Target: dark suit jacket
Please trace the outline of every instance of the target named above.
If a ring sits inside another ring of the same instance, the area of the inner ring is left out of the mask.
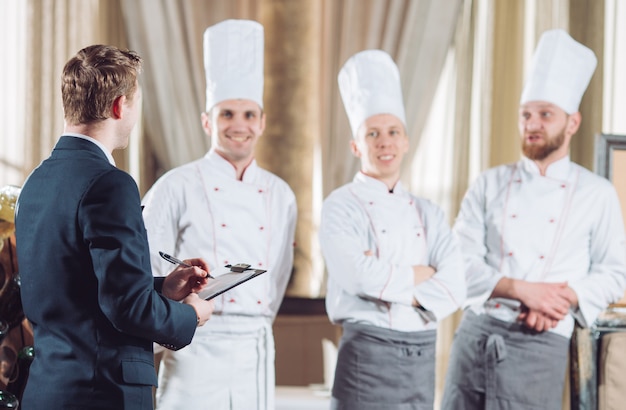
[[[196,327],[196,314],[191,306],[169,300],[158,293],[162,280],[152,278],[146,232],[142,218],[139,191],[131,176],[111,165],[102,151],[90,141],[70,136],[62,136],[56,145],[50,157],[34,170],[23,186],[16,211],[16,239],[24,313],[34,326],[35,354],[21,408],[28,410],[39,409],[152,409],[152,386],[156,384],[152,345],[153,341],[179,348],[190,343]]]

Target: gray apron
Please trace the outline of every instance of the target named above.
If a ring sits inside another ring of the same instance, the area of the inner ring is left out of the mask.
[[[340,342],[331,402],[331,409],[342,410],[417,410],[425,409],[432,410],[434,399],[436,330],[412,332],[400,332],[367,325],[344,323],[343,334]]]
[[[560,410],[562,406],[562,398],[569,347],[569,340],[562,336],[548,332],[537,333],[517,323],[511,323],[466,311],[455,336],[449,360],[441,409],[446,410],[482,409],[489,410]]]

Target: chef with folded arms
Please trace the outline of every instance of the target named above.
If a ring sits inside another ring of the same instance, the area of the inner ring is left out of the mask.
[[[355,410],[432,409],[434,400],[436,331],[438,322],[461,307],[465,294],[465,287],[461,254],[443,211],[433,203],[409,193],[400,181],[400,167],[409,146],[404,107],[398,68],[389,55],[382,50],[366,50],[352,56],[341,69],[338,79],[342,99],[352,128],[353,138],[350,142],[352,153],[361,161],[361,169],[351,182],[335,190],[324,200],[320,228],[320,242],[328,273],[326,305],[329,319],[343,327],[332,393],[331,405],[333,409]]]

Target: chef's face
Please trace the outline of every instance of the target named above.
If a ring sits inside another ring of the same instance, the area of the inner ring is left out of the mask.
[[[519,112],[519,128],[523,154],[534,161],[551,161],[559,159],[567,155],[571,137],[578,129],[580,122],[580,112],[569,115],[561,108],[553,104],[542,101],[532,101],[521,105]]]
[[[367,175],[385,182],[391,189],[399,178],[401,165],[404,154],[408,151],[409,144],[404,125],[396,116],[389,114],[379,114],[367,118],[359,128],[356,137],[351,142],[352,153],[361,160],[361,171]]]
[[[246,166],[253,159],[255,145],[265,129],[265,115],[257,103],[251,100],[237,99],[223,101],[217,104],[207,113],[202,113],[202,124],[205,131],[211,138],[214,149],[223,157],[232,163]]]

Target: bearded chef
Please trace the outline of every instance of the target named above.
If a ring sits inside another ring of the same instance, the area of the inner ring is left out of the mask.
[[[530,72],[521,97],[518,120],[523,157],[519,162],[494,168],[483,173],[466,194],[454,227],[466,258],[468,290],[467,308],[453,343],[443,400],[442,409],[476,408],[497,409],[560,409],[568,357],[569,341],[576,321],[583,327],[590,326],[602,310],[623,295],[626,282],[626,265],[624,227],[617,195],[609,181],[570,161],[569,145],[581,122],[579,104],[596,67],[596,57],[591,50],[574,40],[564,30],[549,30],[542,35],[533,56]]]
[[[350,142],[352,153],[360,160],[361,168],[352,181],[331,193],[323,203],[320,231],[320,242],[328,273],[326,307],[330,320],[343,327],[332,393],[332,408],[349,410],[433,408],[434,393],[436,329],[439,321],[460,308],[465,296],[462,256],[442,210],[434,204],[407,191],[400,181],[400,167],[409,145],[399,72],[396,65],[388,54],[380,50],[366,50],[354,55],[345,63],[338,76],[339,88],[352,130],[353,138]]]
[[[217,276],[227,264],[246,263],[268,272],[216,298],[214,317],[196,334],[189,348],[163,352],[156,405],[158,409],[273,409],[275,380],[272,323],[283,297],[292,269],[296,207],[295,196],[285,181],[258,166],[254,158],[254,149],[265,128],[265,115],[263,111],[263,59],[264,37],[262,24],[247,20],[226,20],[207,29],[204,34],[204,59],[206,75],[206,109],[201,118],[203,128],[212,142],[212,148],[203,158],[172,170],[159,179],[146,195],[144,214],[150,246],[154,276],[166,275],[171,266],[159,258],[159,250],[184,258],[188,255],[202,255]]]

